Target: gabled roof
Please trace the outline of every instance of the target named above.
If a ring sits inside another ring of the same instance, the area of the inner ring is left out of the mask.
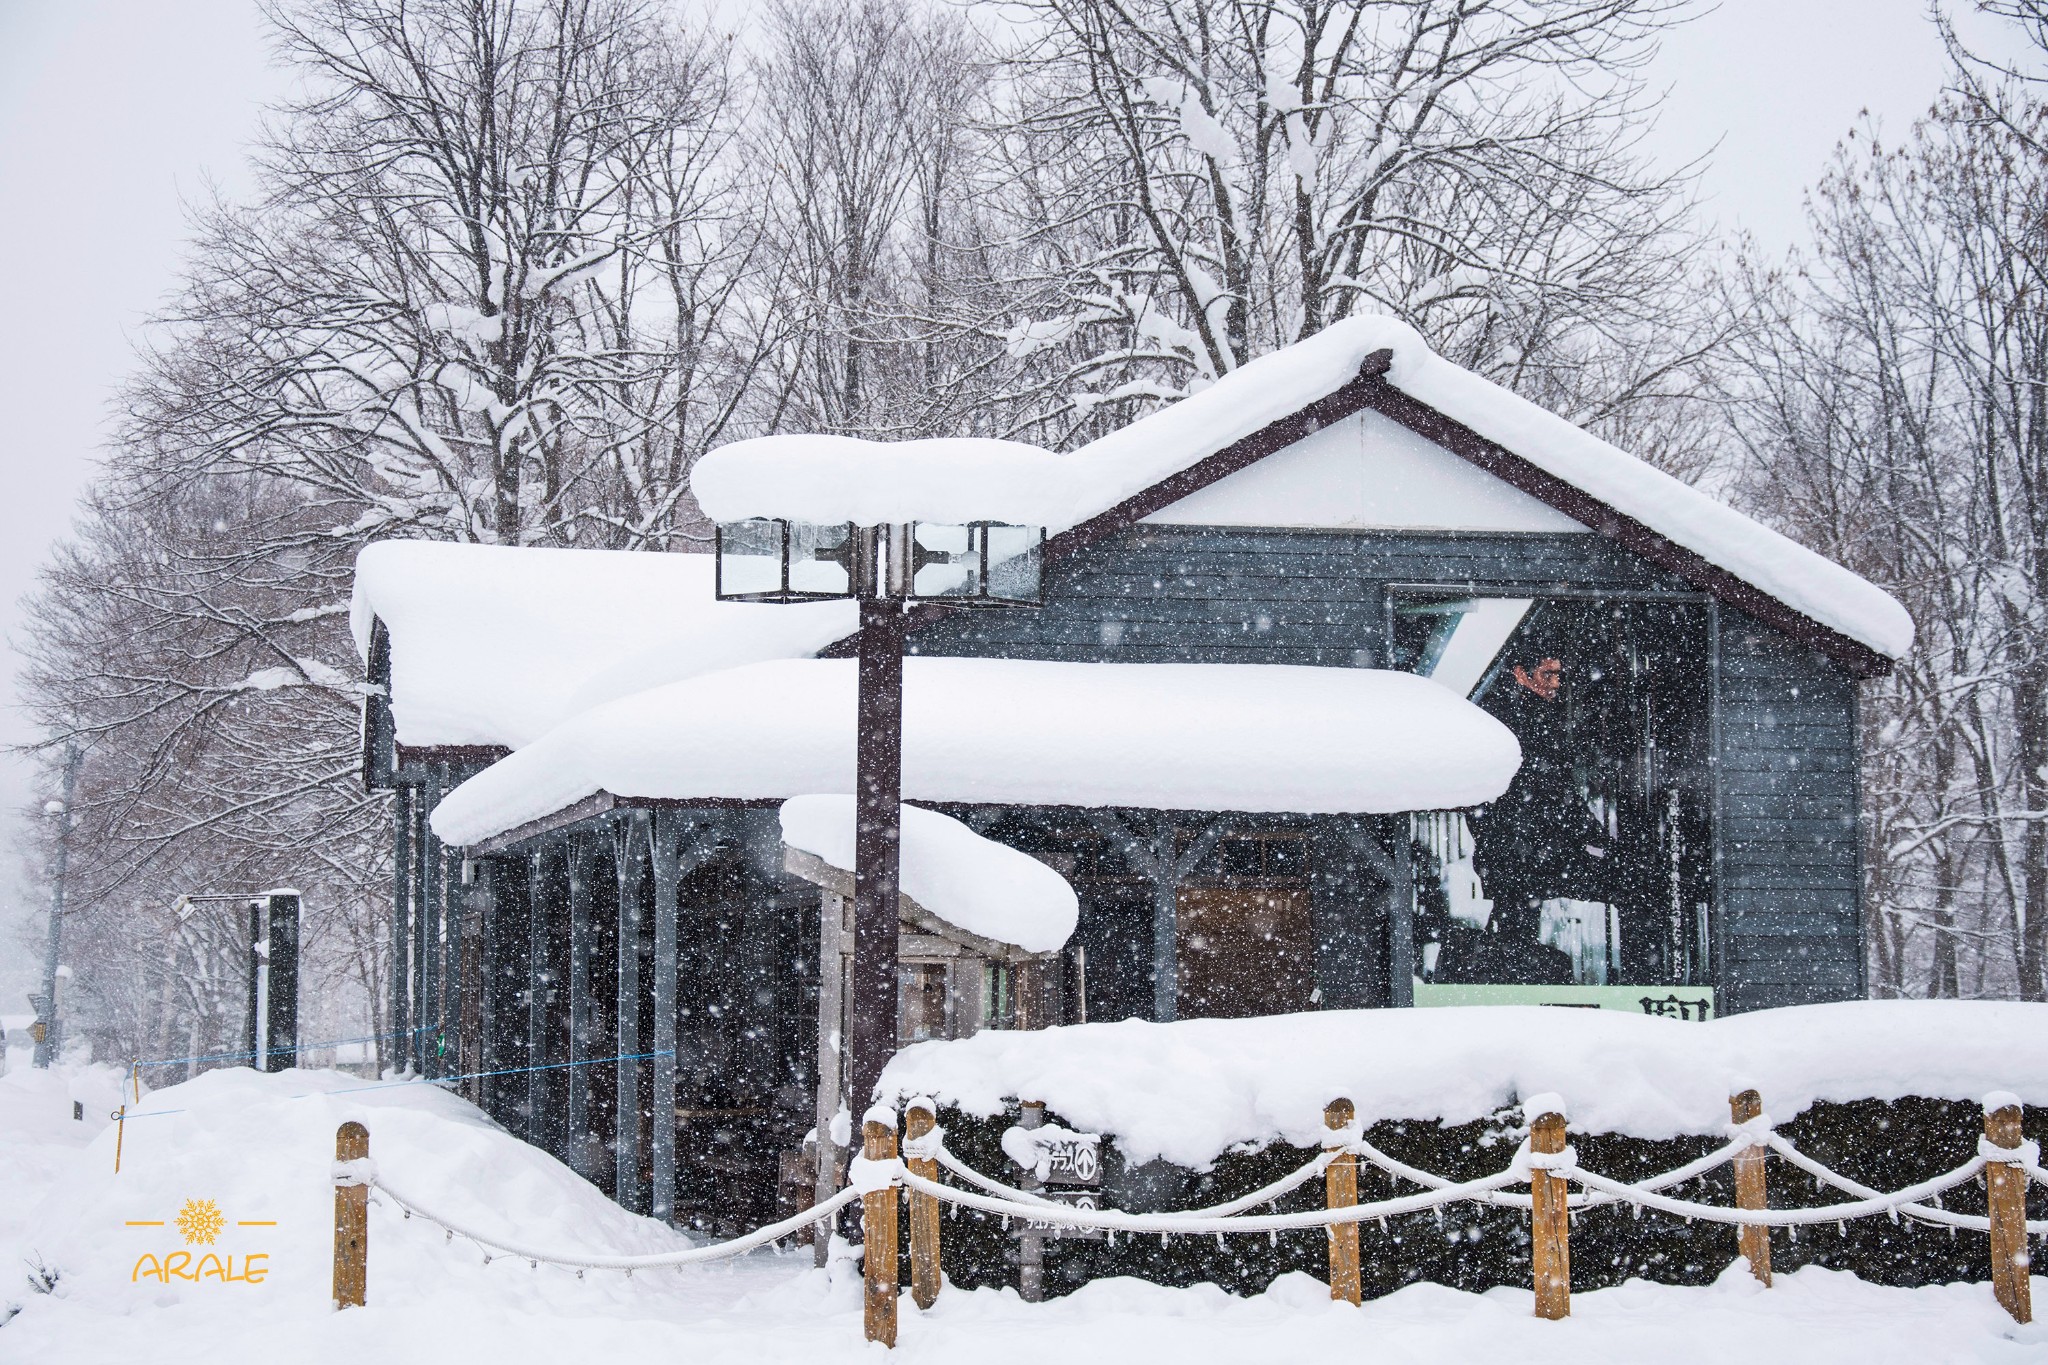
[[[1912,648],[1914,624],[1898,601],[1860,576],[1529,401],[1433,354],[1411,327],[1381,316],[1340,321],[1304,342],[1250,362],[1206,389],[1074,451],[1074,512],[1048,545],[1049,556],[1072,553],[1335,423],[1364,410],[1377,411],[1646,559],[1826,653],[1857,676],[1881,674]],[[928,608],[919,619],[935,619],[947,609]],[[846,640],[831,652],[851,652]]]

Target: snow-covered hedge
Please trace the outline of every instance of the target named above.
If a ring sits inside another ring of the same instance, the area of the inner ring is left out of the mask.
[[[1555,1091],[1567,1100],[1574,1132],[1623,1134],[1650,1140],[1720,1134],[1729,1121],[1728,1096],[1753,1086],[1772,1117],[1785,1122],[1818,1102],[1918,1098],[1974,1102],[1993,1089],[2012,1091],[2027,1105],[2048,1105],[2048,1005],[1989,1002],[1886,1001],[1844,1003],[1759,1012],[1702,1024],[1602,1010],[1519,1007],[1324,1012],[1250,1019],[1092,1024],[1034,1032],[985,1032],[966,1040],[918,1044],[897,1056],[883,1076],[884,1093],[930,1095],[968,1115],[995,1116],[1017,1099],[1042,1100],[1074,1126],[1111,1135],[1127,1160],[1203,1169],[1231,1148],[1280,1142],[1308,1148],[1319,1142],[1325,1103],[1351,1098],[1364,1124],[1416,1119],[1455,1125],[1480,1120],[1528,1095]]]

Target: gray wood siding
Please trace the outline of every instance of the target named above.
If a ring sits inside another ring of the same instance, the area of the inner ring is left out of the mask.
[[[1824,657],[1739,612],[1724,607],[1720,615],[1721,960],[1718,974],[1727,1012],[1861,997],[1864,992],[1858,845],[1857,683]]]
[[[1596,534],[1333,532],[1142,526],[1130,529],[1048,569],[1043,610],[961,612],[912,634],[916,653],[1087,661],[1265,663],[1374,667],[1382,661],[1385,589],[1392,582],[1548,590],[1689,591],[1689,586]],[[1717,979],[1726,1012],[1861,996],[1863,988],[1857,850],[1856,683],[1824,657],[1735,610],[1721,611],[1721,792]],[[1350,951],[1384,962],[1365,925],[1347,926],[1326,911],[1319,915],[1319,938],[1350,941]],[[1352,976],[1336,994],[1361,1001],[1379,996]]]

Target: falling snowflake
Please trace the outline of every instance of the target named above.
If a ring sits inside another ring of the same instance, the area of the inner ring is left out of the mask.
[[[175,1223],[189,1244],[213,1245],[224,1225],[224,1219],[214,1200],[187,1200],[176,1216]]]

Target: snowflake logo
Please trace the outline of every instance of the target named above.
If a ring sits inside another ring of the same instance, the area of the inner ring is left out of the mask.
[[[175,1223],[188,1244],[213,1245],[224,1226],[224,1217],[213,1200],[187,1200],[175,1218]]]

